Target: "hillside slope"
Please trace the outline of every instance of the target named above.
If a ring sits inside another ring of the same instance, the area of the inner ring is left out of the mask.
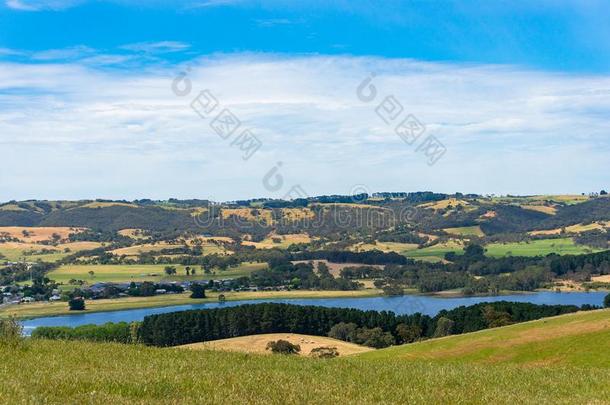
[[[608,323],[610,310],[575,314],[497,329],[328,360],[286,356],[242,354],[208,350],[203,351],[83,342],[31,341],[16,349],[0,345],[0,398],[11,398],[13,403],[140,403],[152,404],[243,402],[254,403],[470,403],[474,404],[551,403],[610,403],[610,375]]]
[[[461,335],[431,340],[414,344],[393,347],[363,354],[362,358],[420,360],[446,363],[450,362],[505,363],[532,366],[569,366],[610,368],[610,309],[596,311],[582,312],[549,318]]]

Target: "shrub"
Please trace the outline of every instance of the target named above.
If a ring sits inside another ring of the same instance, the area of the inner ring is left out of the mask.
[[[336,347],[330,347],[325,346],[321,347],[318,347],[311,350],[310,355],[311,357],[318,358],[332,358],[336,357],[340,354],[339,353]]]
[[[69,303],[69,309],[72,311],[81,310],[85,310],[85,302],[83,298],[77,297],[69,300],[68,305]]]
[[[72,328],[70,327],[39,327],[34,330],[32,334],[32,338],[40,338],[60,340],[81,340],[101,342],[136,343],[134,340],[134,330],[137,339],[137,326],[134,326],[135,322],[131,324],[124,322],[118,323],[108,323],[101,325],[84,325]]]
[[[610,308],[610,294],[608,294],[604,299],[604,307],[606,308]]]
[[[23,329],[21,325],[13,316],[6,319],[0,319],[0,345],[6,346],[14,348],[20,346],[23,340],[22,331]]]
[[[268,342],[266,349],[271,351],[272,353],[277,354],[282,354],[286,355],[295,354],[299,353],[301,349],[299,345],[293,344],[285,340],[280,339],[280,340]]]

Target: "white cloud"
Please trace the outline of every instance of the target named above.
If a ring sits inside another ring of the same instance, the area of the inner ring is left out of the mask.
[[[132,44],[125,45],[121,47],[123,49],[136,52],[148,53],[152,54],[178,52],[186,50],[190,47],[190,45],[182,42],[176,41],[160,41],[158,42],[144,42]]]
[[[7,7],[15,10],[24,11],[56,10],[60,10],[68,8],[73,7],[84,2],[84,0],[6,0],[5,3]]]
[[[243,54],[202,58],[181,66],[144,71],[104,70],[77,63],[51,64],[0,64],[0,138],[7,167],[21,167],[20,177],[0,172],[1,199],[33,197],[65,198],[88,197],[210,197],[228,199],[268,195],[281,196],[284,190],[271,194],[262,187],[261,178],[277,162],[282,161],[286,187],[299,183],[311,194],[348,193],[354,184],[366,184],[370,190],[427,190],[507,193],[578,192],[607,187],[610,141],[610,76],[577,76],[531,71],[508,66],[444,64],[374,58],[303,56],[295,57]],[[207,88],[265,143],[250,161],[244,162],[235,146],[217,136],[188,106],[199,91]],[[394,95],[407,113],[414,114],[447,148],[447,153],[434,167],[427,166],[425,157],[406,144],[375,113],[376,106],[386,95]],[[371,71],[377,74],[373,82],[379,92],[376,101],[367,104],[356,97],[356,87]],[[179,71],[187,71],[194,89],[188,97],[176,97],[171,90],[172,80]]]

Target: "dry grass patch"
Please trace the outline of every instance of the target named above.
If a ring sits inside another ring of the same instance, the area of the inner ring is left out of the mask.
[[[535,211],[543,213],[550,215],[555,215],[557,211],[557,208],[553,206],[541,205],[521,205],[520,207],[528,210]]]
[[[330,273],[335,277],[339,277],[342,270],[349,267],[358,267],[365,266],[374,267],[379,269],[383,269],[385,267],[381,265],[369,265],[358,263],[333,263],[326,260],[310,260],[308,261],[305,260],[301,261],[293,261],[292,264],[303,263],[310,263],[310,262],[314,264],[314,268],[316,271],[320,263],[324,263],[328,268]]]
[[[262,222],[268,224],[272,224],[273,222],[272,211],[264,209],[256,208],[237,208],[233,209],[227,208],[223,208],[221,211],[222,219],[229,219],[233,216],[242,219],[253,222]]]
[[[95,209],[100,208],[104,208],[116,206],[128,207],[135,208],[139,208],[136,204],[120,202],[93,202],[82,205],[80,208],[90,208]]]
[[[307,335],[288,333],[275,333],[269,334],[253,335],[184,345],[178,347],[197,350],[209,349],[247,353],[266,354],[271,354],[266,348],[268,341],[286,340],[293,344],[299,345],[301,349],[299,355],[304,356],[309,356],[312,350],[319,347],[336,347],[340,356],[345,356],[367,352],[375,349],[326,337]]]
[[[70,234],[82,232],[86,228],[66,227],[23,227],[12,226],[8,227],[0,227],[0,235],[3,234],[19,240],[26,243],[35,243],[45,241],[51,241],[54,234],[59,235],[60,240],[67,240]]]
[[[310,243],[312,239],[309,235],[305,234],[289,234],[283,235],[275,234],[271,234],[261,242],[246,241],[242,241],[242,245],[253,246],[259,249],[263,249],[280,248],[284,249],[293,244],[306,243]]]

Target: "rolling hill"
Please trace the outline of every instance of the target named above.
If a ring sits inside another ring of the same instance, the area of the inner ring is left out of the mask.
[[[4,359],[0,368],[0,395],[17,403],[145,403],[150,404],[242,402],[257,403],[438,403],[506,404],[519,403],[610,403],[609,342],[610,310],[574,314],[469,334],[327,360],[275,355],[264,356],[207,350],[199,351],[103,343],[49,341],[37,340],[27,342],[18,348],[0,345],[0,355]]]

